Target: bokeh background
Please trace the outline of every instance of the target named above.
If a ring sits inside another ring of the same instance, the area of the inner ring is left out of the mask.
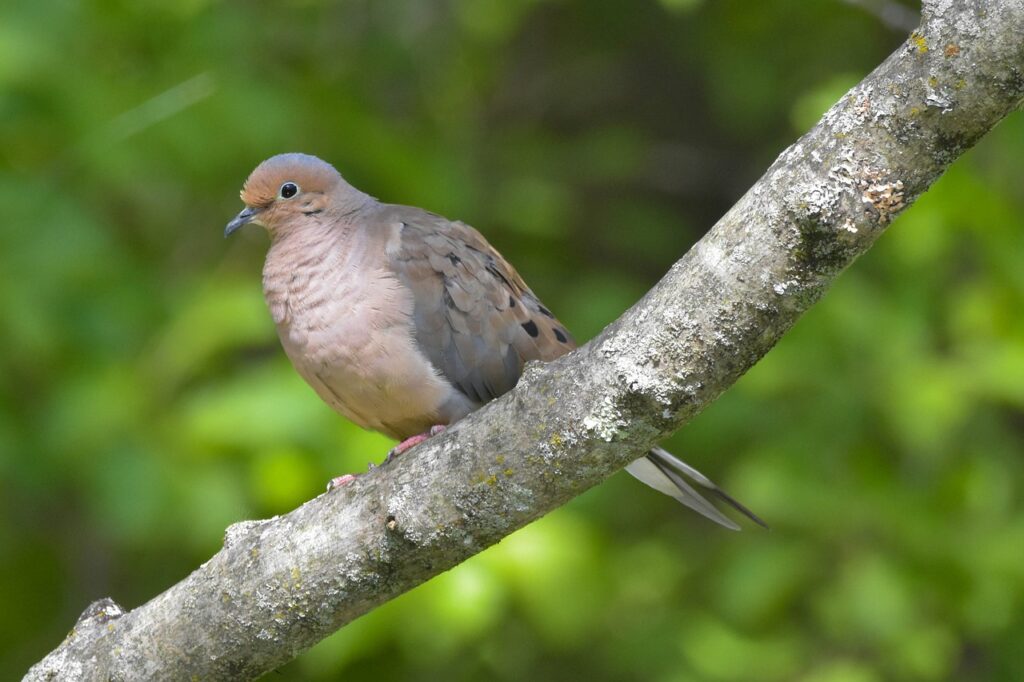
[[[133,608],[177,581],[218,549],[229,523],[288,511],[321,491],[327,478],[380,459],[391,443],[337,418],[298,378],[280,350],[259,289],[266,235],[254,228],[223,241],[222,227],[241,207],[236,191],[256,162],[281,151],[308,151],[333,161],[353,184],[385,200],[420,205],[478,226],[583,341],[640,297],[822,111],[904,41],[918,8],[893,2],[777,0],[387,0],[251,2],[13,0],[0,6],[0,676],[13,680],[58,643],[90,600],[108,595]],[[1024,118],[1018,112],[957,163],[746,378],[668,443],[767,519],[774,530],[723,531],[621,474],[485,553],[354,623],[271,676],[276,680],[796,680],[804,682],[1024,679],[1024,241]]]

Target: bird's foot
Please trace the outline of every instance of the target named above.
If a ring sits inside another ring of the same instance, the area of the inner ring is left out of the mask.
[[[431,427],[429,431],[412,436],[402,441],[390,450],[384,462],[385,465],[394,458],[431,437],[439,434],[445,431],[447,426],[440,424]]]
[[[336,488],[342,487],[352,484],[356,479],[356,475],[352,474],[345,474],[331,479],[328,483],[326,488],[328,492]]]
[[[388,452],[383,464],[386,464],[394,458],[431,437],[439,434],[445,431],[447,427],[439,424],[431,427],[429,431],[415,435],[402,441]],[[336,488],[347,486],[354,482],[357,478],[357,474],[344,474],[330,480],[327,485],[328,492]],[[368,466],[368,471],[373,471],[376,467],[372,462]]]

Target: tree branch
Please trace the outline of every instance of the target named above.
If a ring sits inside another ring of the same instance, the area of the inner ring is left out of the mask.
[[[455,565],[600,482],[693,417],[763,356],[856,257],[959,156],[1024,99],[1024,0],[936,0],[925,2],[922,25],[896,52],[828,111],[816,127],[783,153],[760,180],[645,297],[589,344],[552,364],[530,366],[515,390],[395,463],[362,476],[353,485],[316,498],[285,516],[229,527],[223,549],[184,580],[137,609],[125,613],[109,599],[91,605],[62,644],[29,672],[27,680],[249,679],[277,667],[348,622]]]

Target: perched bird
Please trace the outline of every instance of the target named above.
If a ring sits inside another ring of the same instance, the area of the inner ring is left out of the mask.
[[[513,388],[528,360],[550,361],[577,347],[570,333],[538,299],[515,270],[473,227],[418,208],[383,203],[347,183],[329,163],[310,155],[291,153],[272,157],[255,168],[240,191],[245,207],[225,228],[226,237],[248,223],[262,225],[272,238],[263,271],[263,292],[283,346],[294,367],[326,403],[353,422],[401,441],[389,456],[399,454]],[[758,523],[763,522],[700,473],[661,448],[656,448],[626,468],[633,476],[724,526],[740,528],[705,499],[688,480],[725,501]],[[334,484],[347,484],[352,476],[335,478]]]

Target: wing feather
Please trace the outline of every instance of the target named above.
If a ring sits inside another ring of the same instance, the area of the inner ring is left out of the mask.
[[[413,317],[417,344],[439,372],[472,401],[482,404],[508,391],[516,384],[526,362],[533,360],[551,360],[575,348],[575,342],[563,326],[540,302],[509,263],[471,226],[411,207],[391,206],[385,218],[400,223],[399,244],[393,253],[392,264],[398,276],[414,293]]]

